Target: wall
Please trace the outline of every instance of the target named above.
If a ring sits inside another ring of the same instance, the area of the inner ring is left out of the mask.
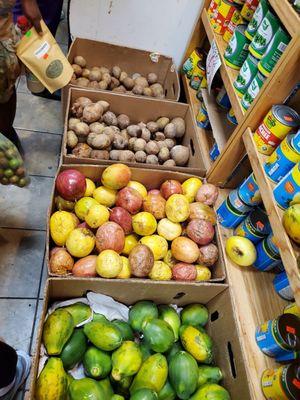
[[[70,25],[71,35],[74,36],[94,39],[137,48],[159,52],[168,56],[172,56],[178,68],[181,64],[187,44],[199,15],[203,0],[84,0],[70,0]]]

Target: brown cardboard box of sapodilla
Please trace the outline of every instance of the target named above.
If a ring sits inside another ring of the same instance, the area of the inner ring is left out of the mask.
[[[163,116],[170,118],[170,120],[175,117],[181,117],[184,119],[186,128],[185,134],[179,143],[189,148],[189,159],[186,166],[169,166],[140,163],[125,162],[128,166],[135,167],[140,166],[141,168],[160,169],[166,171],[178,171],[204,177],[205,175],[205,168],[202,157],[200,137],[197,133],[196,124],[192,112],[191,107],[187,104],[162,100],[155,100],[144,97],[138,97],[123,95],[105,91],[95,91],[87,89],[82,89],[72,88],[69,90],[65,117],[65,122],[61,153],[62,159],[62,163],[67,164],[71,163],[74,164],[112,164],[117,162],[112,160],[77,157],[73,155],[67,145],[68,120],[70,117],[70,110],[74,102],[80,97],[88,97],[94,102],[102,100],[107,101],[110,105],[110,111],[116,114],[125,114],[130,118],[131,124],[136,124],[142,121],[146,123],[154,119],[154,121]]]
[[[214,356],[215,364],[221,368],[224,378],[221,384],[228,390],[232,399],[251,400],[241,346],[239,341],[233,307],[229,289],[227,285],[207,284],[200,289],[197,285],[191,286],[176,284],[175,286],[158,282],[153,286],[141,281],[136,283],[134,290],[132,290],[132,285],[127,281],[120,282],[112,280],[108,282],[95,279],[86,280],[82,279],[68,280],[56,278],[52,278],[47,281],[44,299],[44,303],[40,321],[35,354],[31,376],[31,382],[29,398],[34,399],[35,388],[37,379],[41,344],[42,340],[43,324],[49,307],[53,302],[82,297],[89,291],[110,296],[116,300],[129,306],[140,300],[151,300],[158,304],[174,304],[181,306],[193,303],[202,303],[208,308],[210,317],[206,328],[214,343]]]

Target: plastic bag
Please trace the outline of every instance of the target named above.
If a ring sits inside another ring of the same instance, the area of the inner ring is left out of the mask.
[[[23,160],[18,150],[14,144],[2,134],[0,132],[0,183],[4,185],[12,184],[21,187],[27,186],[30,182],[30,179],[26,173]]]

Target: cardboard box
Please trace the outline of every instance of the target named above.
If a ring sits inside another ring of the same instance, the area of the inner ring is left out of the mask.
[[[175,304],[182,306],[192,303],[204,303],[209,310],[210,316],[206,331],[211,335],[215,345],[215,362],[222,370],[224,377],[222,384],[230,393],[232,400],[240,399],[245,400],[251,400],[243,357],[238,335],[229,288],[224,285],[207,285],[201,291],[195,286],[187,286],[180,288],[165,284],[161,284],[154,287],[144,282],[138,281],[134,291],[126,280],[121,283],[116,281],[105,282],[95,279],[90,281],[81,279],[70,281],[59,279],[49,279],[45,289],[44,304],[40,320],[35,356],[31,373],[30,399],[34,399],[35,383],[37,378],[39,361],[39,351],[42,340],[43,323],[49,306],[55,301],[75,298],[84,296],[88,291],[92,291],[110,296],[120,302],[130,305],[140,300],[152,300],[159,304]]]
[[[132,174],[132,179],[140,182],[145,185],[148,190],[158,188],[166,180],[171,179],[175,179],[181,182],[191,177],[192,175],[175,172],[169,172],[158,170],[154,170],[139,168],[131,168]],[[57,175],[64,170],[72,168],[81,172],[88,178],[96,182],[100,182],[101,176],[106,166],[78,165],[62,165],[58,171]],[[50,272],[49,258],[49,252],[55,245],[51,238],[49,228],[49,221],[52,214],[55,210],[55,184],[54,182],[51,201],[48,212],[46,247],[46,257],[49,276],[56,276]],[[226,276],[224,266],[224,261],[218,236],[216,233],[216,240],[220,250],[219,259],[215,266],[212,269],[212,279],[207,282],[221,282],[225,280]],[[179,287],[185,285],[195,285],[200,288],[205,282],[186,282],[166,281],[169,285],[174,285]],[[138,282],[142,282],[147,283],[151,286],[156,284],[158,282],[147,279],[130,278],[129,280],[116,280],[122,282],[127,281],[134,285]],[[94,279],[109,282],[109,279],[106,280],[100,277]],[[64,279],[77,279],[71,276],[68,276]]]
[[[178,74],[172,58],[158,53],[144,50],[131,48],[103,42],[80,38],[75,38],[70,47],[67,57],[70,63],[73,64],[74,57],[78,55],[82,56],[86,59],[88,68],[95,66],[111,68],[117,64],[121,69],[131,75],[135,73],[139,73],[144,76],[151,72],[157,73],[158,78],[158,82],[164,86],[165,90],[165,98],[168,100],[178,101],[180,94],[180,87]],[[69,87],[79,87],[70,83],[62,90],[63,104],[63,109],[65,106],[66,97]]]
[[[127,163],[129,166],[154,169],[158,169],[166,171],[178,171],[193,174],[199,176],[205,176],[205,167],[202,158],[201,145],[191,108],[187,104],[162,100],[156,100],[145,98],[121,95],[113,93],[71,88],[69,92],[65,120],[64,132],[61,151],[62,157],[62,163],[66,164],[70,163],[75,164],[112,164],[116,162],[111,160],[99,160],[88,158],[79,158],[67,153],[67,136],[69,113],[70,108],[77,98],[84,96],[88,97],[94,102],[100,100],[104,100],[110,103],[110,110],[117,115],[123,113],[129,116],[132,124],[140,123],[140,121],[147,122],[152,120],[156,120],[163,115],[170,118],[176,117],[180,117],[184,118],[186,125],[186,132],[181,143],[190,149],[190,157],[187,166],[183,167],[168,167],[161,165],[154,165],[142,163]]]

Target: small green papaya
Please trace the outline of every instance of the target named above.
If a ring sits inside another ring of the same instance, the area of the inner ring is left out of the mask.
[[[133,394],[136,390],[144,388],[153,389],[157,394],[162,389],[167,379],[168,373],[168,368],[167,361],[164,355],[157,353],[150,356],[147,360],[143,362],[140,369],[134,379],[130,388],[130,393]]]
[[[119,347],[122,342],[122,338],[120,330],[114,325],[110,322],[106,323],[100,322],[93,322],[93,321],[84,325],[84,333],[93,344],[98,348],[105,351],[112,351]]]
[[[115,381],[119,381],[125,376],[130,376],[135,375],[138,371],[142,363],[142,355],[141,351],[139,347],[135,342],[131,341],[125,341],[119,348],[112,353],[112,376]]]
[[[113,324],[118,327],[120,331],[122,336],[123,341],[128,340],[134,340],[134,335],[131,326],[127,322],[120,320],[113,320],[112,323]]]
[[[144,321],[143,326],[143,332],[145,341],[149,344],[149,346],[154,352],[163,353],[167,351],[171,348],[174,343],[174,335],[173,331],[171,327],[168,323],[163,320],[157,319],[153,319],[146,321]]]
[[[217,384],[213,383],[207,383],[199,388],[190,398],[190,400],[204,400],[208,399],[217,400],[230,400],[230,396],[227,390],[221,386]]]
[[[166,305],[162,305],[158,306],[159,318],[163,320],[168,323],[171,327],[173,331],[175,339],[175,341],[177,341],[179,337],[179,327],[180,329],[181,322],[180,318],[176,311],[172,306]]]
[[[81,362],[87,347],[87,341],[86,337],[83,332],[83,329],[75,329],[72,335],[64,347],[61,353],[60,357],[63,363],[65,370],[69,370],[74,368],[77,363]]]
[[[127,376],[129,377],[124,377],[119,381],[114,381],[111,377],[115,393],[119,394],[127,398],[129,397],[129,389],[133,380],[133,376]]]
[[[93,317],[92,321],[94,322],[98,322],[107,323],[110,321],[102,314],[99,314],[95,313],[94,312]]]
[[[176,393],[174,389],[168,380],[167,380],[164,386],[158,394],[158,399],[161,400],[175,400],[176,396]]]
[[[180,351],[175,354],[172,358],[169,365],[169,376],[170,382],[176,393],[179,398],[183,400],[189,399],[190,397],[195,391],[197,387],[198,377],[198,368],[196,360],[186,351]]]
[[[131,395],[130,400],[157,400],[158,398],[157,393],[153,390],[146,388],[141,389],[137,390]]]
[[[76,326],[90,318],[92,315],[92,310],[89,305],[79,302],[62,308],[65,310],[69,312],[72,316],[74,321],[74,325]]]
[[[183,308],[180,315],[181,315],[182,324],[188,325],[195,326],[199,325],[203,327],[207,324],[209,315],[207,308],[204,305],[200,304],[190,304]]]
[[[95,380],[88,378],[85,378],[81,379],[75,380],[70,384],[69,391],[70,400],[102,400],[106,397],[103,390]]]
[[[67,374],[65,373],[62,362],[59,358],[54,357],[50,357],[47,361],[37,380],[36,386],[35,399],[38,400],[65,400],[66,396],[67,396],[68,382]]]
[[[59,355],[72,334],[74,329],[74,321],[72,315],[67,311],[63,309],[57,309],[49,315],[46,320],[44,324],[43,333],[43,342],[46,348],[48,355]]]
[[[104,399],[100,399],[103,400],[110,400],[111,398],[114,394],[109,378],[108,377],[102,380],[98,381],[98,384],[103,391],[105,396]]]
[[[198,387],[199,387],[207,383],[218,383],[223,377],[222,372],[219,367],[215,366],[216,367],[210,366],[208,366],[202,365],[198,367],[199,376],[198,377]]]
[[[93,346],[88,348],[83,357],[83,364],[86,375],[94,379],[101,379],[106,378],[109,374],[111,370],[112,365],[111,363],[111,359],[109,354]]]
[[[184,350],[182,346],[180,341],[176,341],[171,348],[166,354],[167,360],[169,364],[171,360],[174,355],[180,351]]]
[[[142,360],[143,362],[153,354],[152,350],[150,349],[149,344],[144,341],[142,341],[139,345],[142,355]]]
[[[129,322],[131,326],[134,331],[142,331],[142,327],[144,320],[148,320],[159,317],[158,316],[158,310],[156,305],[151,301],[139,301],[130,308],[129,313]]]
[[[199,362],[207,364],[211,364],[213,360],[213,344],[212,340],[208,334],[204,332],[202,332],[194,326],[190,326],[182,325],[180,329],[180,336],[181,342],[185,350],[187,351]]]

